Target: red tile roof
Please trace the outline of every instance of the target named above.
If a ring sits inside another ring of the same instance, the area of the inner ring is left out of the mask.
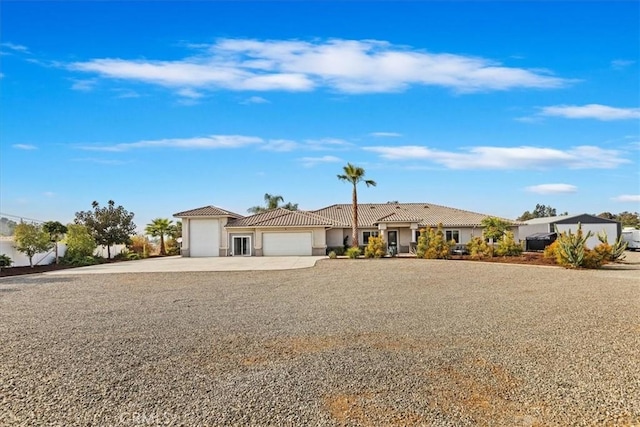
[[[181,218],[186,217],[219,217],[242,218],[242,215],[237,214],[223,209],[215,206],[210,205],[202,207],[181,212],[176,213],[172,216]]]

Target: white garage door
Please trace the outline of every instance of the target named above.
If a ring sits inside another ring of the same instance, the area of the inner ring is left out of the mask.
[[[193,257],[215,257],[219,256],[219,243],[220,239],[219,232],[219,223],[217,219],[191,219],[189,225],[189,234],[190,256]]]
[[[299,255],[308,256],[312,255],[312,232],[295,232],[293,233],[264,233],[262,238],[263,242],[263,256],[288,256]]]

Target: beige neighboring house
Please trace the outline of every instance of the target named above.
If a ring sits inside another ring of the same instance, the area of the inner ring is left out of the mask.
[[[325,255],[328,249],[352,243],[352,204],[337,204],[313,211],[291,211],[280,208],[245,217],[215,206],[207,206],[174,214],[183,224],[182,255],[188,257]],[[409,253],[416,243],[421,229],[443,224],[446,239],[465,244],[473,237],[482,235],[481,221],[489,215],[426,203],[387,203],[383,204],[358,204],[358,237],[361,245],[366,245],[370,237],[379,236],[398,253]],[[517,233],[517,223],[512,230]]]

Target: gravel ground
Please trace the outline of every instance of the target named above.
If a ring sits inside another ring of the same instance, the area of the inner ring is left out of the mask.
[[[557,268],[455,261],[434,261],[403,259],[365,260],[324,260],[312,269],[253,272],[133,274],[70,276],[26,276],[0,279],[0,425],[97,426],[329,425],[466,426],[640,425],[640,253],[628,255],[628,263],[598,271],[574,271]]]

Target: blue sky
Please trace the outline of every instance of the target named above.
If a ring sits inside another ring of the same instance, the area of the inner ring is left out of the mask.
[[[363,167],[379,186],[359,189],[360,202],[427,202],[512,218],[542,203],[570,213],[640,211],[640,138],[639,27],[640,3],[633,1],[597,2],[255,2],[1,2],[0,91],[0,212],[43,220],[71,221],[76,211],[89,209],[93,199],[104,205],[110,198],[134,213],[140,228],[154,217],[169,217],[175,212],[211,204],[241,213],[262,202],[263,193],[279,194],[306,210],[351,201],[350,187],[335,178],[347,161]]]

